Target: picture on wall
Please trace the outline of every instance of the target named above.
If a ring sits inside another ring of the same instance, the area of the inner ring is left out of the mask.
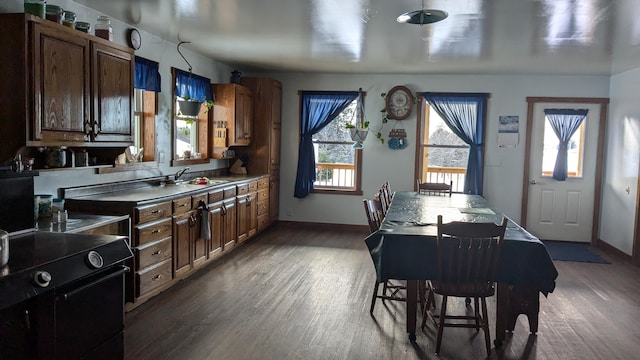
[[[519,116],[506,116],[502,115],[504,116],[499,116],[498,137],[498,147],[514,147],[518,145],[519,141]]]

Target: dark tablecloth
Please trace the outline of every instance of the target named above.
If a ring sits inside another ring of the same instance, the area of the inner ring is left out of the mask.
[[[388,212],[379,230],[369,236],[365,240],[375,266],[378,281],[384,281],[388,279],[405,279],[410,280],[433,279],[436,274],[436,255],[437,215],[443,215],[443,221],[500,222],[504,214],[489,205],[485,199],[477,195],[452,194],[452,197],[423,195],[412,192],[396,192]],[[537,289],[545,295],[553,291],[558,273],[544,244],[538,239],[507,217],[508,223],[498,268],[496,281],[503,283]]]

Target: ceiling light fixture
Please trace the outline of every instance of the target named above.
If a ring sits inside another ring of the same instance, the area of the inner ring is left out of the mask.
[[[397,22],[401,23],[405,23],[422,25],[429,24],[441,21],[448,17],[448,13],[444,11],[440,10],[428,9],[424,9],[424,0],[422,2],[422,9],[414,11],[407,12],[397,17]]]

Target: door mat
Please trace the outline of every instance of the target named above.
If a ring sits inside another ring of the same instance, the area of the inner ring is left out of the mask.
[[[553,260],[565,261],[584,262],[609,264],[611,263],[600,256],[590,251],[588,243],[580,243],[557,241],[552,241],[547,240],[543,241],[550,255]]]

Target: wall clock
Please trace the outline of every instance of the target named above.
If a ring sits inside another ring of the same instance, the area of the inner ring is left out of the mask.
[[[385,109],[387,113],[387,119],[403,120],[410,116],[413,105],[413,94],[406,86],[394,86],[387,94],[385,104]]]
[[[128,31],[128,40],[129,46],[135,50],[136,50],[140,49],[141,45],[141,37],[140,32],[136,29],[131,27]]]

